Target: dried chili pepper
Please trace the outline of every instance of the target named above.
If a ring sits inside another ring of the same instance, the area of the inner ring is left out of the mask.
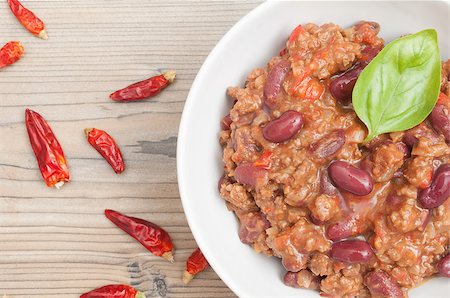
[[[190,256],[187,260],[186,264],[186,268],[183,274],[183,280],[184,284],[188,284],[194,277],[194,276],[207,268],[209,264],[203,254],[199,248],[197,248]]]
[[[34,35],[45,40],[48,39],[48,35],[45,29],[45,26],[42,20],[41,20],[31,11],[26,8],[17,0],[7,0],[7,1],[12,12],[22,25],[30,32]]]
[[[157,225],[148,221],[138,218],[130,217],[113,210],[105,210],[105,216],[116,225],[138,241],[153,254],[157,256],[160,256],[169,261],[174,262],[173,253],[173,245],[170,237],[167,232]]]
[[[60,188],[64,183],[69,181],[70,177],[63,151],[51,128],[41,115],[31,110],[27,109],[26,112],[26,125],[31,145],[36,157],[42,175],[47,185],[47,186]]]
[[[128,285],[112,284],[114,285],[108,285],[98,288],[86,293],[81,295],[80,298],[145,298],[145,294]]]
[[[90,129],[85,129],[85,131],[88,141],[103,157],[111,166],[117,174],[124,172],[124,163],[122,155],[120,150],[113,138],[109,134],[104,131],[93,128],[88,128]]]
[[[24,51],[24,48],[20,42],[16,41],[11,41],[4,45],[0,50],[0,68],[10,65],[14,63],[20,59],[23,55]]]
[[[151,97],[156,95],[159,93],[171,83],[172,83],[175,78],[176,74],[174,71],[169,71],[162,74],[137,83],[131,85],[123,89],[117,91],[111,94],[110,97],[112,100],[119,101],[130,101],[139,100]]]

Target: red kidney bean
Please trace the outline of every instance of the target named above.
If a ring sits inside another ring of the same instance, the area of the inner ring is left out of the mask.
[[[436,171],[433,178],[431,185],[420,192],[418,196],[418,200],[423,207],[428,209],[432,209],[440,206],[447,200],[450,195],[450,165],[444,164],[439,167]]]
[[[404,297],[403,293],[398,285],[387,273],[382,270],[377,270],[367,273],[364,279],[364,282],[367,287],[372,295],[372,296],[377,297],[402,298]]]
[[[338,76],[331,82],[329,87],[331,95],[337,100],[343,104],[347,104],[351,102],[352,98],[352,92],[356,83],[357,79],[362,71],[365,67],[365,65],[358,64]]]
[[[450,277],[450,254],[448,254],[440,260],[438,264],[438,268],[439,274],[445,277]]]
[[[406,131],[403,136],[403,137],[402,141],[408,146],[411,148],[415,147],[414,146],[418,141],[418,139],[410,132]]]
[[[221,121],[221,129],[224,130],[230,130],[230,126],[232,122],[230,115],[229,114],[225,116],[224,116],[222,120]]]
[[[365,171],[355,167],[350,164],[346,162],[340,161],[336,161],[331,164],[328,168],[328,173],[331,179],[338,188],[345,190],[356,195],[363,196],[368,194],[372,191],[373,187],[373,181],[370,175]]]
[[[297,282],[297,275],[295,272],[291,272],[287,271],[283,278],[283,280],[284,284],[290,287],[299,288],[299,286]]]
[[[365,263],[369,262],[374,254],[372,249],[370,245],[366,241],[358,240],[345,240],[340,242],[336,242],[332,244],[331,252],[331,256],[334,260],[350,264]]]
[[[338,76],[330,83],[330,92],[333,97],[339,101],[344,104],[348,104],[352,99],[352,92],[354,88],[356,82],[359,76],[362,71],[378,53],[380,50],[380,48],[370,46],[366,46],[362,52],[362,59],[355,64],[354,66]]]
[[[310,145],[309,149],[311,153],[320,158],[325,158],[331,156],[340,150],[344,144],[346,139],[345,137],[345,133],[343,129],[338,129],[329,133]]]
[[[403,201],[403,198],[395,194],[391,193],[387,196],[386,201],[386,202],[389,206],[393,206],[399,204]]]
[[[329,195],[333,195],[336,194],[337,191],[335,186],[333,185],[326,169],[321,172],[320,181],[320,189],[321,193]]]
[[[293,110],[290,110],[285,112],[278,118],[268,123],[263,129],[263,135],[265,139],[271,142],[278,143],[286,141],[290,139],[296,135],[299,131],[303,125],[303,119],[302,115],[298,112]]]
[[[406,144],[402,142],[399,142],[395,143],[395,144],[399,150],[403,153],[404,157],[410,157],[411,155],[411,148],[406,145]]]
[[[450,111],[448,107],[442,104],[437,104],[433,109],[430,116],[431,122],[434,129],[439,132],[443,134],[448,143],[449,141],[450,143]]]
[[[271,109],[274,109],[276,106],[276,98],[280,91],[282,83],[283,83],[286,76],[290,69],[290,62],[287,60],[282,60],[276,64],[272,69],[268,75],[266,83],[264,87],[264,101],[265,105]]]
[[[219,180],[218,183],[218,188],[219,192],[220,192],[222,184],[224,184],[226,180],[226,174],[223,174]]]
[[[348,218],[344,218],[344,219],[329,226],[327,230],[327,236],[330,240],[335,241],[354,236],[359,232],[358,226],[359,224],[357,219],[350,217]]]
[[[255,187],[257,186],[258,182],[258,180],[263,180],[261,181],[267,180],[267,170],[261,167],[254,166],[252,163],[245,163],[236,167],[235,172],[235,178],[239,183],[249,185]]]

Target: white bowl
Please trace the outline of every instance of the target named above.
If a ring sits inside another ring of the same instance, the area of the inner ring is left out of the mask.
[[[226,96],[226,88],[231,85],[242,86],[248,73],[256,67],[264,67],[269,59],[276,55],[294,27],[300,23],[313,22],[319,24],[327,22],[334,22],[344,27],[349,26],[360,20],[371,20],[381,24],[381,35],[386,41],[427,28],[435,28],[439,33],[442,58],[449,58],[449,1],[427,1],[419,2],[411,1],[333,2],[310,1],[308,2],[268,2],[261,5],[236,24],[220,41],[206,60],[194,82],[185,105],[179,132],[177,159],[179,189],[187,219],[198,244],[213,268],[227,285],[240,297],[319,297],[317,292],[306,290],[289,288],[282,283],[283,269],[279,259],[266,257],[253,251],[251,247],[241,243],[238,237],[238,223],[233,213],[228,211],[223,200],[219,196],[217,188],[218,181],[223,172],[221,157],[222,151],[218,141],[221,118],[228,113],[231,102]],[[445,278],[436,278],[409,292],[411,297],[450,297],[450,283]]]

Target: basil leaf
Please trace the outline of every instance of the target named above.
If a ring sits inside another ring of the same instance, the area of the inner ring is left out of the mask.
[[[379,134],[409,129],[421,123],[431,112],[437,100],[440,90],[441,63],[436,30],[429,29],[397,39],[386,46],[361,73],[356,83],[352,96],[354,109],[359,118],[364,122],[368,129],[368,135],[364,142],[370,141]]]

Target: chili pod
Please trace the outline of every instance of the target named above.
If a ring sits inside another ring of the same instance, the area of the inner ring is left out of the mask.
[[[110,98],[115,101],[129,101],[140,100],[148,98],[154,96],[158,94],[165,88],[174,81],[176,74],[174,71],[169,71],[160,75],[152,77],[148,79],[131,85],[123,89],[117,91],[111,94]]]
[[[17,0],[7,0],[9,6],[12,12],[19,21],[29,32],[38,37],[44,39],[48,39],[48,35],[45,29],[45,26],[42,20],[37,17],[34,13],[26,8]]]
[[[105,210],[105,216],[117,226],[141,243],[146,248],[152,253],[157,256],[159,256],[173,263],[174,261],[173,254],[174,248],[170,237],[167,232],[157,225],[148,221],[138,218],[130,217],[113,210]]]
[[[206,259],[203,254],[199,248],[197,248],[189,257],[187,260],[185,270],[183,274],[183,280],[184,284],[188,284],[195,276],[197,274],[206,269],[209,265]]]
[[[145,298],[145,294],[128,285],[114,284],[112,285],[108,285],[98,288],[86,293],[82,294],[79,298]]]
[[[36,157],[42,175],[48,187],[55,187],[60,188],[64,183],[69,181],[70,177],[69,172],[62,148],[49,125],[41,115],[31,110],[27,109],[26,112],[26,120],[25,120],[29,138],[31,145]]]
[[[117,174],[124,172],[124,163],[122,155],[120,150],[113,138],[109,134],[102,130],[99,130],[95,128],[84,129],[88,141],[103,157],[111,166]]]
[[[4,45],[0,50],[0,68],[10,65],[16,62],[22,57],[24,52],[24,48],[20,42],[16,41],[11,41]]]

